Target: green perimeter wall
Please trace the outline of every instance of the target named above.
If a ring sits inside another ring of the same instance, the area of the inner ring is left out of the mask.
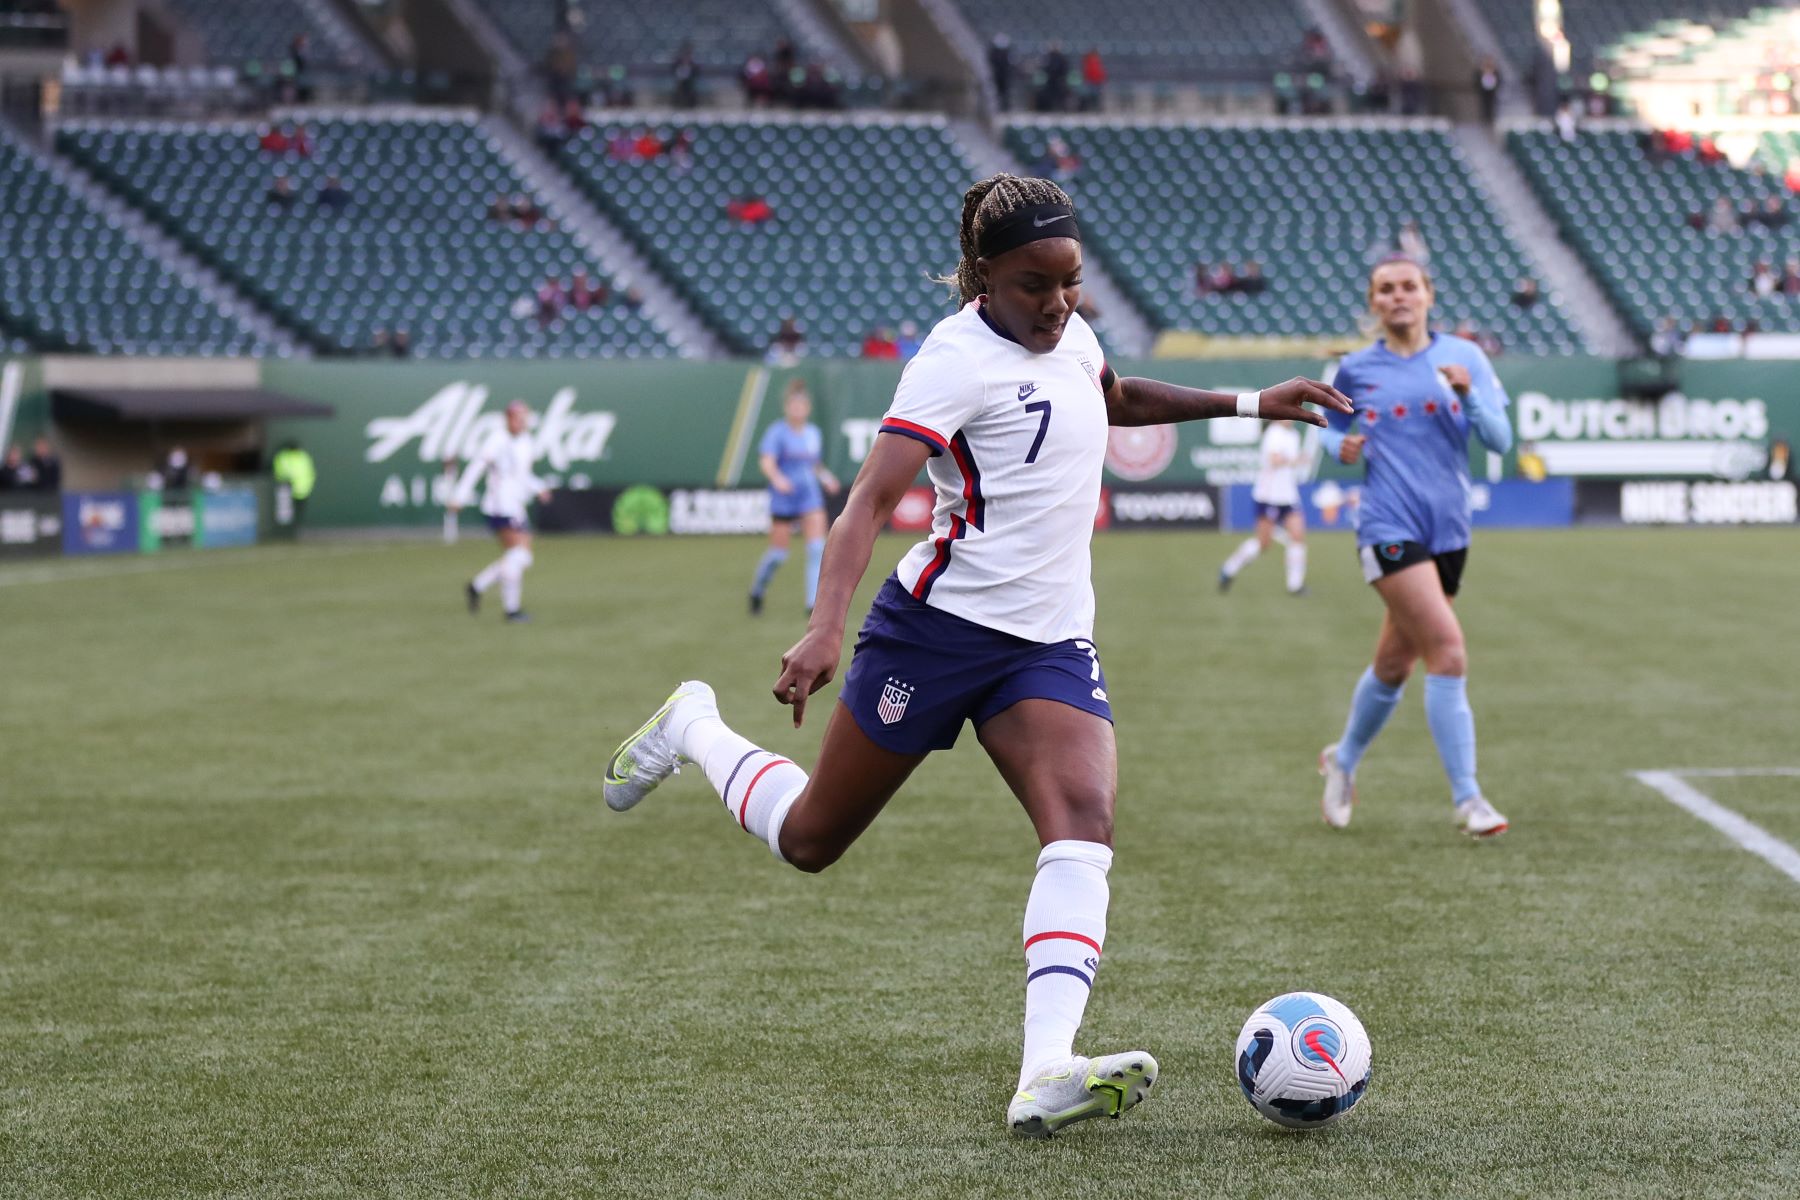
[[[265,387],[336,406],[334,419],[275,422],[268,443],[296,437],[317,459],[320,481],[306,513],[310,527],[434,524],[442,520],[443,457],[463,459],[501,424],[501,411],[508,401],[522,398],[539,414],[540,472],[566,486],[761,486],[754,447],[763,430],[780,416],[782,391],[792,376],[805,378],[815,398],[815,420],[826,433],[827,463],[841,478],[853,475],[900,378],[899,364],[818,360],[788,371],[741,362],[266,362],[261,372]],[[1800,440],[1800,362],[1686,363],[1681,394],[1657,402],[1620,399],[1616,363],[1594,358],[1501,358],[1496,367],[1538,448],[1568,445],[1651,451],[1694,442],[1722,465],[1695,474],[1755,475],[1776,439]],[[1113,479],[1172,485],[1242,482],[1254,468],[1257,425],[1233,420],[1146,431],[1116,431],[1109,467]],[[1115,369],[1193,386],[1240,392],[1298,375],[1321,376],[1330,366],[1321,359],[1114,361]],[[11,438],[28,438],[49,420],[37,364],[26,363]],[[1471,462],[1479,476],[1514,472],[1516,451],[1500,463],[1477,447]],[[1328,462],[1321,476],[1353,474]]]

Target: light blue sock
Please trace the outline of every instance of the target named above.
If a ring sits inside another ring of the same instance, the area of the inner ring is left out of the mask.
[[[787,550],[771,547],[765,551],[757,567],[750,594],[759,597],[763,596],[771,579],[779,567],[786,561],[788,554]]]
[[[1476,740],[1473,713],[1467,699],[1465,678],[1427,674],[1425,682],[1425,707],[1429,726],[1452,790],[1453,801],[1459,804],[1478,795],[1480,790],[1476,780]]]
[[[1354,690],[1349,717],[1337,748],[1337,760],[1345,770],[1353,773],[1372,742],[1384,726],[1402,697],[1405,684],[1391,686],[1380,681],[1370,667],[1365,669]]]
[[[813,539],[806,542],[805,606],[809,611],[814,607],[818,586],[823,552],[825,543],[823,539]]]

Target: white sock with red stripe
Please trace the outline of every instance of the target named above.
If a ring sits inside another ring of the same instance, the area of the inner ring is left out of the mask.
[[[1047,1064],[1073,1054],[1074,1037],[1080,1025],[1104,943],[1109,891],[1107,876],[1113,857],[1112,849],[1099,843],[1064,839],[1045,846],[1037,859],[1037,871],[1025,912],[1024,933],[1027,972],[1023,1051],[1019,1085],[1020,1089]]]
[[[681,755],[699,764],[732,818],[748,832],[767,843],[774,854],[780,859],[779,836],[782,822],[807,782],[807,774],[787,758],[759,748],[726,726],[715,710],[708,709],[697,713],[683,725],[671,724],[670,732]]]

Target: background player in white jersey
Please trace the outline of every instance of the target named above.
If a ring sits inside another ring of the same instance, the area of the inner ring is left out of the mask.
[[[534,497],[547,502],[550,496],[545,483],[531,469],[536,454],[528,430],[531,414],[524,402],[514,400],[505,410],[505,433],[497,433],[479,453],[471,459],[455,492],[452,513],[473,500],[477,483],[487,476],[480,509],[502,546],[502,554],[465,586],[470,614],[478,613],[482,595],[497,581],[500,585],[505,620],[519,623],[530,619],[521,607],[523,574],[534,562],[527,506]]]
[[[1106,685],[1093,635],[1089,552],[1110,425],[1145,425],[1241,414],[1322,422],[1303,402],[1343,409],[1348,401],[1327,386],[1300,379],[1241,397],[1116,376],[1080,315],[1082,255],[1075,209],[1055,183],[1000,175],[977,184],[965,195],[956,278],[964,307],[937,325],[909,366],[826,547],[817,606],[802,639],[784,655],[774,693],[800,726],[809,698],[837,673],[848,609],[879,532],[922,468],[937,494],[932,534],[908,553],[881,590],[862,631],[813,774],[737,735],[722,722],[711,687],[687,682],[615,753],[606,772],[605,799],[615,809],[631,808],[684,761],[698,762],[732,819],[802,871],[819,872],[839,860],[931,750],[950,748],[966,720],[1027,813],[1042,845],[1025,913],[1026,1011],[1021,1069],[1006,1120],[1021,1135],[1046,1136],[1072,1121],[1122,1112],[1144,1098],[1156,1078],[1156,1060],[1142,1050],[1087,1059],[1072,1048],[1103,948],[1108,900],[1117,758]]]
[[[1286,533],[1286,588],[1291,595],[1304,595],[1306,565],[1305,520],[1300,500],[1298,476],[1305,457],[1299,432],[1292,422],[1271,422],[1261,441],[1258,474],[1251,491],[1256,510],[1255,534],[1236,549],[1220,569],[1219,590],[1227,591],[1238,573],[1272,543],[1278,526]]]

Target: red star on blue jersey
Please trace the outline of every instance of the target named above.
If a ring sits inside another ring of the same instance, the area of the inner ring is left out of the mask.
[[[1392,415],[1396,420],[1403,419],[1407,414],[1407,407],[1403,404],[1398,404],[1392,407]]]
[[[1438,403],[1434,400],[1425,402],[1424,410],[1426,415],[1435,415],[1438,410]]]
[[[1453,400],[1450,406],[1450,410],[1453,415],[1460,414],[1461,409],[1460,402]]]
[[[1379,411],[1371,409],[1364,412],[1364,418],[1367,424],[1372,425],[1376,423],[1379,417]]]

